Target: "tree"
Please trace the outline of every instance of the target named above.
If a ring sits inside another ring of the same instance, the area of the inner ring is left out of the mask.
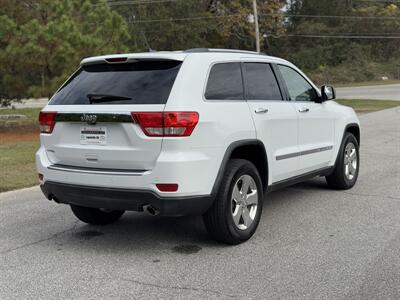
[[[246,49],[251,50],[255,50],[255,36],[254,25],[252,21],[253,17],[253,10],[251,1],[245,0],[235,0],[231,1],[223,0],[212,1],[211,10],[216,19],[218,31],[214,33],[219,37],[217,47],[226,48],[229,44],[229,48]],[[282,0],[270,0],[268,1],[257,1],[259,18],[260,34],[273,35],[277,35],[283,33],[284,18],[282,8],[286,2]],[[264,51],[266,51],[264,46]]]
[[[207,36],[214,30],[216,25],[209,9],[210,1],[202,0],[185,0],[187,1],[162,2],[152,2],[146,3],[130,2],[119,5],[111,6],[128,21],[131,38],[130,45],[143,51],[156,50],[181,50],[191,48],[212,46],[208,41]]]
[[[13,80],[12,74],[13,69],[9,68],[7,73],[7,66],[3,62],[6,58],[3,51],[7,46],[15,34],[17,26],[14,21],[6,16],[2,15],[0,18],[0,65],[2,66],[0,70],[0,106],[9,104],[11,99],[18,98],[19,91],[21,90],[21,81],[17,80]]]
[[[275,53],[282,55],[310,73],[315,80],[322,82],[331,81],[335,82],[358,81],[377,79],[384,75],[397,76],[397,69],[400,64],[400,40],[379,38],[369,39],[356,37],[371,36],[397,36],[400,31],[400,11],[395,2],[355,1],[351,0],[337,1],[334,6],[330,0],[291,0],[288,5],[287,32],[288,36],[275,39],[273,44]],[[319,35],[322,37],[310,38],[304,37],[303,35]],[[323,36],[339,36],[339,38],[332,38]]]
[[[0,64],[2,68],[0,72],[0,100],[3,105],[13,100],[29,97],[49,96],[67,77],[77,66],[80,60],[87,56],[128,51],[127,43],[129,36],[127,24],[119,14],[111,10],[105,1],[75,0],[40,0],[22,1],[2,0],[1,6],[0,29]]]
[[[186,1],[140,3],[132,2],[113,6],[129,23],[131,35],[131,44],[145,51],[150,49],[163,50],[177,50],[200,47],[225,48],[230,48],[254,50],[254,24],[248,21],[253,12],[251,0],[188,0]],[[258,1],[260,32],[278,34],[283,30],[283,16],[281,9],[286,1],[283,0],[271,0],[267,1]]]

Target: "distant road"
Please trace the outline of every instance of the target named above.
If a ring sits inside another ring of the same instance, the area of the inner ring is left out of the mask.
[[[361,87],[353,87],[337,88],[337,98],[342,99],[370,99],[389,100],[393,100],[400,101],[400,84],[392,84],[388,85],[365,86]]]
[[[337,88],[337,99],[368,99],[389,100],[393,100],[400,101],[400,84],[392,84],[388,85],[365,86],[361,87],[353,87]],[[13,105],[17,108],[42,108],[47,104],[48,98],[41,98],[39,99],[33,99],[23,100],[22,103],[14,103]]]
[[[16,108],[42,108],[47,104],[48,100],[48,98],[40,98],[36,99],[31,99],[23,100],[19,103],[12,103],[12,107],[13,106]],[[0,109],[4,109],[6,108],[1,108],[0,106]]]

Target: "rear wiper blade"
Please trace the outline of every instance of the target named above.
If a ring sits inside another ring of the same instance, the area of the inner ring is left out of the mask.
[[[91,104],[94,103],[108,102],[113,101],[128,100],[132,100],[132,98],[128,97],[115,95],[101,94],[87,94],[86,96],[89,100]]]

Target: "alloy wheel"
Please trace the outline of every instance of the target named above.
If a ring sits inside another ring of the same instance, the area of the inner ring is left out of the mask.
[[[231,210],[234,223],[239,230],[245,230],[249,228],[255,219],[258,207],[258,195],[257,186],[254,179],[249,175],[242,175],[236,182],[233,189],[232,194],[231,201],[232,205]]]
[[[345,175],[349,181],[353,180],[353,179],[356,174],[357,169],[358,165],[357,153],[356,148],[354,144],[350,142],[346,146],[344,156],[344,167]]]

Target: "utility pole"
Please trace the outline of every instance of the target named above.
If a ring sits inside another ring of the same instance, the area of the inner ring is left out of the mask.
[[[258,15],[257,4],[256,0],[253,0],[253,10],[254,18],[255,28],[256,46],[256,51],[259,52],[260,52],[260,41],[259,30]]]

